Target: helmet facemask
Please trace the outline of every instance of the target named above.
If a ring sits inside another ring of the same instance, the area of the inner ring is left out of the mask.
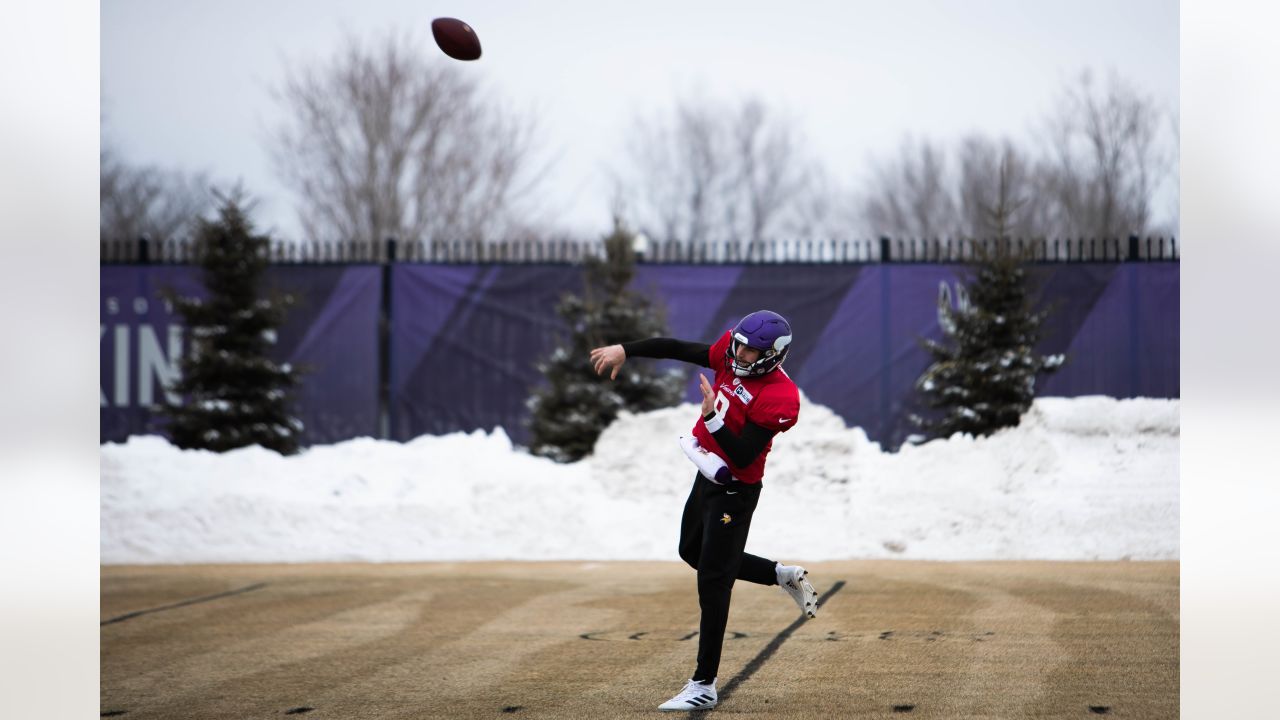
[[[732,331],[730,344],[726,351],[726,356],[729,370],[739,377],[755,377],[765,375],[780,366],[788,353],[792,336],[789,324],[779,315],[770,311],[758,311],[745,316]],[[750,364],[741,363],[737,358],[738,348],[744,345],[761,351],[758,359]]]

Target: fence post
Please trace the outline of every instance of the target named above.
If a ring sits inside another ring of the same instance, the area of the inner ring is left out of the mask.
[[[1137,261],[1139,258],[1139,245],[1140,241],[1137,235],[1129,235],[1128,261]]]
[[[391,363],[390,352],[391,348],[392,288],[392,268],[396,258],[397,240],[393,237],[388,237],[385,242],[386,246],[385,260],[381,264],[381,292],[378,330],[379,334],[378,356],[379,392],[378,413],[379,433],[380,439],[390,439],[390,385]]]
[[[890,262],[891,260],[890,238],[883,236],[879,239],[880,249],[880,262]]]
[[[138,252],[137,261],[139,264],[146,265],[150,263],[150,241],[148,236],[143,235],[138,238]]]

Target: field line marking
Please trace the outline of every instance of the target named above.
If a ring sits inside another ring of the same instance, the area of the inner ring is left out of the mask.
[[[258,583],[249,586],[212,595],[190,599],[158,607],[131,612],[101,622],[100,626],[121,622],[142,615],[176,608],[244,593],[266,587],[268,583]]]

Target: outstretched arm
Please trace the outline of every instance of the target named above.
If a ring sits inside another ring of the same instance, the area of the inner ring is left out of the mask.
[[[669,338],[653,338],[602,347],[593,349],[590,356],[596,374],[602,374],[612,367],[611,379],[616,379],[618,371],[628,357],[644,357],[662,359],[674,359],[710,368],[709,359],[710,344],[696,343]]]
[[[709,358],[710,344],[690,342],[669,338],[660,337],[623,343],[622,346],[628,357],[645,357],[663,359],[675,359],[709,368]]]

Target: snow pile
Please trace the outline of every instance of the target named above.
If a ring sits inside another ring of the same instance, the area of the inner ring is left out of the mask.
[[[503,430],[422,437],[406,443],[361,439],[312,448],[288,459],[258,446],[219,454],[178,450],[159,437],[137,437],[101,448],[101,561],[105,563],[385,561],[516,559],[675,559],[680,516],[695,470],[675,441],[692,427],[696,405],[620,417],[601,437],[591,458],[565,466],[515,450]],[[776,438],[747,548],[753,553],[790,561],[854,558],[977,559],[1176,559],[1179,553],[1178,400],[1087,398],[1039,398],[1020,426],[983,439],[961,436],[887,453],[825,407],[803,401],[798,427]]]

